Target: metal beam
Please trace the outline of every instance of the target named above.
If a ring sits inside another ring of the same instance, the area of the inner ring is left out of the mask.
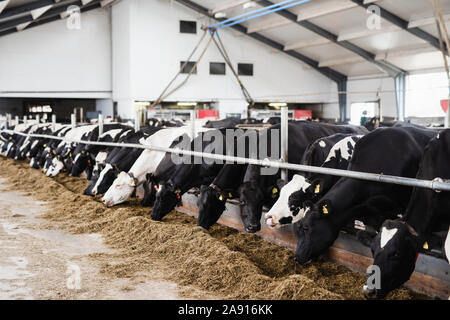
[[[9,20],[3,23],[0,23],[0,32],[13,28],[15,28],[20,25],[28,23],[42,19],[49,18],[67,11],[67,8],[72,5],[76,5],[81,8],[83,5],[81,0],[79,1],[67,0],[65,5],[54,8],[48,10],[35,19],[32,14],[21,17],[14,19]],[[37,8],[33,10],[38,10]]]
[[[381,7],[377,5],[379,9],[375,14],[379,14],[380,17],[386,20],[400,28],[427,42],[432,46],[441,51],[439,40],[437,38],[430,34],[417,27],[408,28],[409,22],[392,13]],[[364,0],[352,0],[353,2],[366,9],[368,9],[370,5],[364,3]],[[447,52],[448,54],[448,47]]]
[[[231,28],[244,34],[267,45],[296,59],[299,60],[308,65],[323,75],[327,77],[336,82],[342,81],[347,79],[347,76],[337,71],[327,67],[319,67],[319,62],[312,59],[302,54],[292,50],[284,51],[284,45],[273,40],[258,33],[247,34],[247,27],[240,24],[233,25]],[[214,19],[218,21],[223,21],[223,18],[216,18],[211,14],[210,14],[208,9],[190,0],[175,0],[175,1],[188,7],[196,11],[201,14]]]
[[[48,12],[35,21],[30,22],[29,26],[25,29],[25,30],[45,24],[51,22],[61,20],[60,14],[56,14],[55,10],[52,15]],[[82,8],[79,10],[83,13],[94,9],[101,8],[101,3],[100,5],[101,0],[96,0],[88,4],[83,7],[79,6]],[[10,28],[10,29],[3,31],[0,32],[0,37],[3,36],[17,32],[22,31],[15,28]],[[73,3],[69,4],[73,6]],[[53,9],[56,10],[57,8]]]
[[[23,5],[4,10],[0,15],[0,20],[18,15],[25,14],[23,13],[28,13],[33,10],[41,8],[46,6],[55,4],[55,0],[39,0]]]
[[[0,0],[0,15],[4,9],[5,9],[8,4],[9,4],[10,0]]]
[[[407,72],[399,68],[388,62],[383,60],[379,61],[375,60],[375,54],[361,48],[347,41],[338,41],[338,36],[322,28],[321,27],[306,20],[298,21],[298,16],[290,11],[285,10],[281,10],[276,13],[291,21],[309,30],[354,53],[363,58],[369,62],[373,64],[382,71],[388,74],[392,77],[395,77],[399,74],[404,74]],[[266,6],[274,5],[271,1],[263,0],[259,2]]]

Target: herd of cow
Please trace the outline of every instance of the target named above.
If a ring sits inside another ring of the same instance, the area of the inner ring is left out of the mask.
[[[418,253],[427,243],[434,243],[450,257],[449,223],[450,219],[450,193],[320,174],[289,172],[288,181],[281,181],[280,171],[273,175],[262,174],[259,166],[191,158],[187,163],[174,163],[172,154],[147,149],[79,144],[47,138],[35,138],[17,134],[21,133],[49,135],[74,140],[125,143],[175,148],[183,139],[190,138],[191,147],[200,145],[203,151],[210,152],[209,146],[213,142],[203,138],[205,132],[218,131],[225,138],[225,131],[234,130],[235,139],[224,144],[223,150],[214,152],[226,155],[237,155],[238,146],[244,146],[244,153],[249,158],[251,135],[258,137],[258,148],[271,149],[272,145],[281,146],[280,141],[262,141],[259,137],[274,130],[280,130],[279,121],[271,119],[268,126],[260,130],[254,128],[236,129],[240,121],[235,119],[197,123],[194,127],[175,121],[163,122],[153,119],[138,131],[126,125],[117,123],[105,124],[101,136],[97,125],[85,125],[73,128],[69,125],[31,124],[19,124],[0,133],[1,155],[19,160],[29,159],[31,167],[42,170],[51,178],[64,171],[79,177],[84,171],[90,183],[84,195],[101,196],[103,203],[109,207],[125,202],[135,195],[138,187],[144,189],[143,206],[152,207],[151,218],[159,221],[181,203],[182,195],[193,188],[198,196],[198,225],[207,229],[216,223],[225,209],[226,201],[232,197],[240,200],[242,222],[247,232],[254,233],[260,231],[262,217],[271,228],[292,223],[298,240],[295,259],[298,263],[305,264],[325,253],[337,238],[342,229],[354,226],[355,220],[364,224],[364,229],[357,232],[358,239],[371,248],[375,265],[380,268],[381,287],[364,286],[363,291],[367,298],[382,298],[408,280],[414,270]],[[432,180],[437,179],[450,179],[450,130],[437,131],[401,122],[390,123],[376,129],[369,126],[336,125],[306,121],[289,121],[288,163]],[[263,218],[263,208],[268,210]],[[437,238],[441,241],[430,241]]]

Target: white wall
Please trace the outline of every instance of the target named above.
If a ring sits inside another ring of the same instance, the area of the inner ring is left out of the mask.
[[[135,100],[155,100],[180,68],[180,62],[187,58],[203,34],[200,28],[203,22],[197,13],[190,9],[177,3],[164,0],[123,0],[113,7],[112,23],[113,27],[113,46],[114,50],[113,67],[114,86],[113,99],[119,102],[119,110],[129,109],[128,117],[134,117],[134,111],[130,105]],[[229,30],[221,31],[221,37],[236,68],[238,63],[254,63],[254,77],[240,77],[253,98],[260,101],[323,102],[335,101],[336,84],[312,69],[305,69],[299,61],[281,53],[277,53],[271,48],[245,36],[238,36]],[[226,113],[228,109],[241,110],[243,96],[237,83],[227,66],[227,76],[209,75],[209,62],[224,62],[213,42],[198,67],[198,73],[192,76],[186,85],[166,99],[170,101],[206,101],[219,100],[220,113]],[[198,31],[196,35],[179,33],[179,20],[197,20]],[[313,92],[322,93],[314,96],[308,94]],[[286,97],[295,94],[300,96],[292,98]],[[130,64],[130,72],[124,67]],[[230,107],[235,103],[239,108]],[[193,60],[198,57],[202,47]]]
[[[380,98],[383,116],[388,117],[397,117],[397,113],[395,93],[395,84],[393,78],[383,77],[384,78],[366,79],[357,80],[351,79],[348,82],[348,94],[347,117],[350,117],[351,111],[351,103],[372,102],[376,101]]]
[[[5,36],[0,37],[0,97],[50,97],[73,98],[111,98],[111,41],[110,14],[109,9],[98,9],[81,14],[81,30],[69,30],[66,26],[66,20],[61,20]]]
[[[113,103],[112,99],[97,99],[96,102],[96,110],[102,113],[104,117],[104,118],[111,117],[112,119],[113,115]]]

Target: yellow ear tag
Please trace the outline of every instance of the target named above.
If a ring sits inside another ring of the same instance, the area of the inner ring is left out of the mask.
[[[323,210],[323,214],[325,214],[325,215],[329,213],[327,207],[327,205],[324,205],[322,209]]]
[[[219,200],[222,201],[223,201],[223,197],[222,193],[219,197]]]
[[[43,146],[44,148],[48,146],[46,145],[45,143]]]
[[[318,184],[317,186],[316,184],[315,193],[316,194],[318,194],[320,191],[320,184]]]
[[[230,192],[228,195],[229,198],[233,198],[233,196]]]
[[[272,194],[277,194],[278,193],[278,189],[274,187],[272,190]]]
[[[429,249],[429,246],[427,242],[425,242],[423,246],[424,249],[427,250]]]

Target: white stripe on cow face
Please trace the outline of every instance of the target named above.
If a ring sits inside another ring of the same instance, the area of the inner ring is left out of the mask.
[[[81,155],[81,153],[78,153],[75,157],[74,161],[73,159],[74,163],[76,163]]]
[[[98,186],[100,185],[108,171],[112,170],[113,168],[110,164],[106,164],[105,168],[102,170],[97,181],[92,190],[92,192],[94,195],[97,194],[98,190]]]
[[[449,230],[445,243],[445,251],[447,258],[447,259],[450,263],[450,228],[449,226]]]
[[[388,230],[385,226],[384,228],[383,226],[381,234],[380,247],[383,248],[384,248],[387,243],[394,237],[398,230],[397,228],[389,229]]]
[[[47,171],[46,175],[50,177],[54,177],[58,175],[63,169],[65,164],[56,158],[54,158],[51,166]]]
[[[96,157],[95,159],[96,163],[101,164],[103,164],[105,161],[107,157],[108,153],[106,152],[99,152]]]
[[[294,175],[293,179],[281,189],[279,198],[269,211],[265,216],[266,222],[269,226],[274,227],[280,224],[280,220],[283,218],[287,218],[292,217],[292,224],[302,219],[306,211],[302,209],[299,212],[295,217],[290,210],[288,204],[288,200],[291,194],[297,191],[301,190],[305,191],[310,185],[303,176],[299,175]]]
[[[326,157],[325,163],[329,161],[333,158],[337,156],[337,152],[340,150],[341,157],[346,160],[350,160],[352,156],[353,153],[348,152],[350,149],[348,143],[349,145],[349,142],[353,149],[356,143],[353,138],[354,137],[346,137],[338,142],[331,148],[327,158]]]

